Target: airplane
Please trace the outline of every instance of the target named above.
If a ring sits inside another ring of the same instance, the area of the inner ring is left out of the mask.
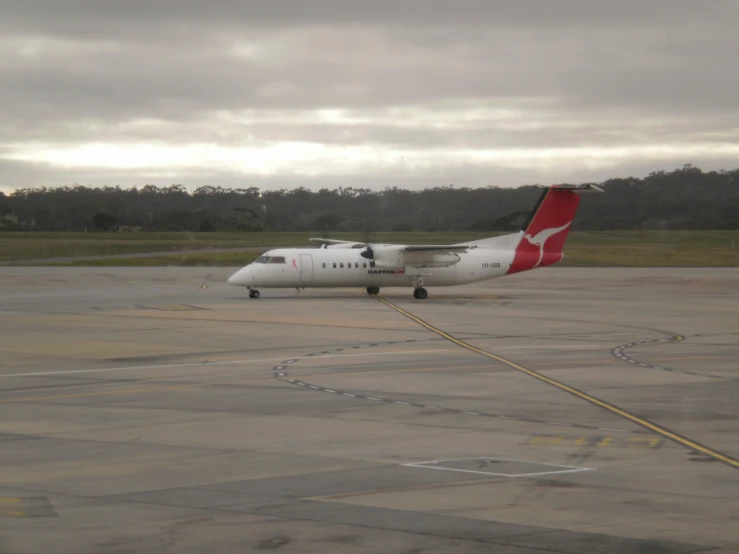
[[[563,260],[563,248],[583,192],[605,192],[594,184],[578,185],[553,185],[545,188],[520,232],[450,245],[408,245],[367,243],[318,238],[309,239],[321,247],[273,249],[265,253],[230,277],[227,284],[248,288],[250,298],[260,298],[259,288],[295,288],[299,291],[308,288],[362,287],[371,295],[379,294],[381,287],[413,287],[414,299],[427,299],[426,286],[452,286],[472,283],[552,265]]]

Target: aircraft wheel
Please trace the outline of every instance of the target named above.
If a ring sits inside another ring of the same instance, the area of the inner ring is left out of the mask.
[[[379,294],[380,290],[380,288],[378,287],[367,287],[366,289],[367,293],[371,295],[375,295]]]
[[[258,290],[252,289],[249,292],[249,297],[252,298],[257,299],[260,297],[260,293]]]
[[[415,299],[426,299],[428,295],[427,289],[420,287],[419,288],[415,288],[414,291],[413,295]]]

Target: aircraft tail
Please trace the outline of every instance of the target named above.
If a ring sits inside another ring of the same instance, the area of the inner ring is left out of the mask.
[[[580,192],[604,192],[597,187],[589,185],[555,185],[547,188],[542,194],[523,227],[522,231],[518,235],[519,239],[515,249],[514,259],[507,274],[511,274],[557,263],[563,259],[563,248],[580,200]]]

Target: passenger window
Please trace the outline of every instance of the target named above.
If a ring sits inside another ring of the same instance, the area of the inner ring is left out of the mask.
[[[340,263],[340,268],[343,268],[344,266],[344,264],[342,263]]]
[[[326,263],[322,263],[322,268],[326,268]]]
[[[358,268],[359,266],[359,265],[356,261],[355,263],[355,268]]]
[[[336,268],[337,266],[337,264],[335,263],[333,263],[333,268]]]
[[[363,268],[366,268],[367,266],[366,262],[363,262]]]

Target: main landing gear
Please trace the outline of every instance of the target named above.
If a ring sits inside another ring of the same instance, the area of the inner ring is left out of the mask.
[[[412,277],[412,282],[414,287],[414,291],[413,295],[415,299],[427,299],[428,295],[427,289],[423,288],[424,282],[422,275],[416,275]]]
[[[415,299],[425,299],[428,297],[428,293],[426,289],[421,287],[418,287],[414,289],[413,295]]]
[[[249,297],[254,299],[258,299],[260,297],[260,293],[258,290],[254,289],[249,289]]]
[[[366,290],[369,295],[375,295],[379,294],[380,290],[380,288],[379,287],[369,286],[371,287],[367,287]]]

